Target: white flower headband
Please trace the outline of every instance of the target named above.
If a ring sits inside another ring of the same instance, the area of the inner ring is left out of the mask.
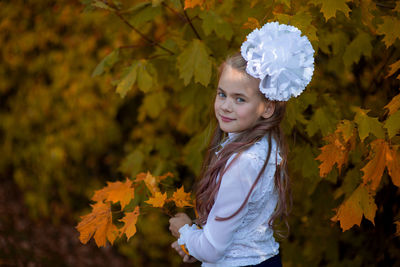
[[[281,24],[277,22],[266,23],[261,29],[256,29],[247,35],[247,40],[241,45],[241,54],[247,62],[246,72],[252,76],[261,79],[259,87],[260,91],[270,100],[287,101],[293,96],[296,97],[302,93],[311,80],[314,69],[314,49],[306,36],[301,36],[301,31],[293,26]]]

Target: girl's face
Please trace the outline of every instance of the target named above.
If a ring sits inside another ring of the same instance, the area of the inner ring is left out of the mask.
[[[267,103],[259,92],[259,80],[255,79],[249,79],[245,74],[240,71],[235,69],[228,65],[225,65],[220,78],[218,86],[217,93],[214,105],[216,117],[222,131],[229,133],[236,132],[241,132],[253,126],[261,117],[266,118],[271,117],[274,111],[274,106],[271,101]]]

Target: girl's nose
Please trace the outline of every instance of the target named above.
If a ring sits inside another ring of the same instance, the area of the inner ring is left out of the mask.
[[[227,99],[222,103],[221,108],[222,110],[226,112],[231,112],[232,110],[232,106],[231,102]]]

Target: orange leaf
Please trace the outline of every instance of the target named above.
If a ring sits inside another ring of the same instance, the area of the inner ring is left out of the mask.
[[[260,28],[261,26],[259,22],[256,18],[250,17],[249,17],[247,22],[244,23],[242,28],[245,29],[249,29],[254,30],[252,29]]]
[[[166,193],[162,194],[159,192],[155,192],[155,194],[153,198],[152,196],[149,200],[145,201],[147,203],[153,206],[154,207],[158,207],[162,208],[164,206],[167,196],[167,194]]]
[[[84,244],[88,242],[93,235],[96,243],[98,247],[105,246],[107,237],[112,245],[118,233],[118,229],[112,223],[111,205],[109,202],[107,203],[100,202],[92,205],[93,211],[85,216],[81,216],[82,220],[76,227],[80,234],[79,240]]]
[[[184,8],[185,10],[189,8],[193,8],[197,6],[198,6],[203,10],[205,6],[208,11],[214,4],[214,0],[185,0]]]
[[[385,140],[381,139],[377,139],[371,142],[371,151],[369,155],[370,161],[361,169],[364,173],[363,178],[363,185],[370,185],[371,189],[375,191],[379,185],[382,177],[383,172],[385,168],[386,162],[386,156],[390,151],[389,147]]]
[[[193,205],[191,202],[191,200],[190,193],[185,193],[184,191],[184,187],[182,186],[181,188],[177,189],[177,191],[173,193],[171,200],[174,201],[176,206],[181,208],[186,206],[189,207],[193,207]]]
[[[130,187],[132,186],[132,181],[127,178],[125,182],[126,183],[118,182],[120,181],[114,182],[107,182],[107,186],[100,190],[95,191],[95,195],[93,196],[92,200],[99,202],[106,201],[110,201],[114,203],[118,202],[119,200],[122,210],[134,197],[134,188]]]
[[[340,205],[336,215],[330,219],[333,221],[340,221],[340,225],[343,231],[349,230],[352,226],[356,225],[360,226],[361,221],[363,215],[374,224],[374,218],[376,213],[377,207],[374,201],[374,197],[370,191],[364,185],[360,185],[352,194],[351,196]]]
[[[390,115],[396,112],[400,107],[400,94],[396,95],[386,106],[383,107],[389,110],[389,115]]]
[[[339,123],[335,132],[323,138],[329,143],[321,148],[321,153],[318,157],[314,158],[322,162],[319,167],[321,177],[326,176],[332,169],[336,163],[340,173],[342,167],[347,161],[349,152],[354,149],[355,141],[354,143],[355,134],[354,125],[347,121],[343,121]]]
[[[400,187],[400,151],[398,150],[398,146],[397,146],[392,149],[390,149],[386,155],[386,165],[388,169],[388,172],[391,177],[393,184],[399,187]]]
[[[137,175],[134,181],[135,182],[139,182],[145,180],[145,179],[147,175],[147,174],[143,172],[138,174]]]
[[[139,210],[139,206],[136,206],[135,210],[133,212],[129,212],[125,213],[125,217],[124,217],[119,221],[121,221],[125,223],[124,225],[121,229],[120,236],[125,233],[127,237],[128,241],[136,232],[136,225],[138,216],[140,215]]]
[[[158,177],[158,180],[159,182],[169,177],[174,177],[174,175],[170,172],[167,173],[163,175]]]

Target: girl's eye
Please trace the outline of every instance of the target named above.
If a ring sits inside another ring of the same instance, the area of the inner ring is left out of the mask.
[[[221,92],[218,92],[218,96],[221,97],[225,97],[225,94]]]
[[[237,97],[237,102],[241,103],[246,101],[244,99],[239,97],[238,99]]]

